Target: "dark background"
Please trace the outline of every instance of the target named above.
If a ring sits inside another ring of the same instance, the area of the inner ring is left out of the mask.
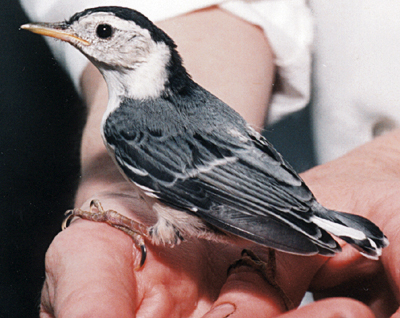
[[[44,278],[44,254],[52,239],[59,231],[64,211],[72,206],[74,192],[79,178],[79,142],[81,129],[83,125],[84,109],[69,80],[51,55],[43,39],[28,32],[19,30],[20,25],[29,21],[16,0],[3,0],[0,12],[0,205],[0,317],[24,318],[37,317],[41,288]],[[266,129],[265,135],[298,171],[304,171],[314,164],[307,108],[306,110],[291,116],[279,124]]]
[[[19,26],[29,21],[16,0],[3,0],[0,12],[0,245],[0,317],[37,317],[41,286],[44,278],[44,254],[52,239],[59,230],[64,211],[72,206],[73,195],[79,174],[79,133],[82,120],[83,109],[80,105],[71,83],[52,57],[43,39],[28,32],[19,30]]]

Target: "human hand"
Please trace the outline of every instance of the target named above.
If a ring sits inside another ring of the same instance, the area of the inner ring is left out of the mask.
[[[266,282],[258,272],[248,267],[239,267],[227,275],[228,266],[240,255],[241,247],[230,244],[220,244],[191,238],[174,248],[148,245],[148,256],[144,267],[138,271],[134,269],[140,255],[129,236],[107,225],[83,220],[73,221],[69,228],[58,235],[50,246],[46,258],[46,280],[42,295],[41,318],[56,317],[200,317],[275,317],[284,313],[285,308],[279,293]],[[277,253],[277,281],[286,293],[297,305],[316,271],[325,262],[326,258],[294,256],[282,253]],[[343,311],[356,313],[365,312],[364,317],[369,317],[370,312],[358,303],[347,300],[337,299],[314,304],[286,313],[281,317],[310,317],[318,313],[318,317],[333,317]],[[145,211],[140,199],[126,192],[116,195],[109,192],[99,196],[105,208],[112,207],[124,214],[131,215],[130,209],[134,206],[139,218]],[[258,254],[262,256],[262,251],[257,249]]]
[[[83,317],[87,316],[118,317],[226,317],[231,309],[235,311],[229,317],[263,317],[267,316],[302,317],[318,316],[323,317],[334,317],[343,313],[357,317],[361,311],[364,317],[369,317],[371,312],[359,303],[350,300],[338,299],[315,303],[286,313],[279,293],[264,280],[259,273],[249,268],[241,267],[227,275],[227,269],[239,256],[243,246],[223,245],[189,238],[178,247],[154,247],[147,243],[148,255],[144,268],[138,271],[133,270],[139,256],[129,236],[107,225],[77,219],[67,230],[60,233],[51,244],[46,257],[46,280],[42,294],[41,317]],[[82,142],[82,179],[76,198],[76,206],[88,211],[91,199],[99,199],[105,209],[113,209],[131,218],[143,217],[145,210],[127,182],[122,177],[106,152],[98,133],[98,129],[104,109],[100,106],[107,99],[104,81],[85,85],[94,88],[95,93],[87,91],[89,114]],[[277,252],[277,283],[297,306],[315,274],[327,259],[320,257],[300,257]],[[88,74],[86,80],[97,80],[96,74]],[[223,304],[232,304],[234,308],[218,308]]]
[[[343,252],[328,261],[321,269],[312,282],[311,286],[318,298],[337,296],[345,296],[361,300],[373,310],[377,317],[388,317],[395,312],[394,317],[398,317],[400,313],[398,308],[400,283],[400,238],[398,230],[400,222],[400,202],[398,192],[400,187],[399,160],[398,156],[399,152],[400,131],[395,131],[354,150],[345,156],[333,161],[310,170],[302,176],[320,202],[325,206],[336,210],[354,213],[368,218],[377,224],[387,236],[391,245],[383,250],[383,254],[379,261],[371,261],[361,256],[348,246],[343,247]]]
[[[239,256],[243,246],[210,242],[189,238],[180,245],[175,247],[153,246],[147,242],[148,255],[145,265],[141,270],[134,271],[140,255],[129,235],[107,225],[78,219],[56,237],[50,247],[46,256],[46,280],[42,294],[41,317],[85,317],[90,316],[113,317],[225,317],[230,313],[230,317],[259,317],[284,315],[282,317],[309,317],[318,313],[318,317],[333,317],[343,312],[347,314],[364,312],[363,317],[368,317],[371,313],[358,303],[348,300],[338,299],[315,303],[306,307],[283,314],[286,309],[279,293],[263,279],[260,273],[249,267],[240,267],[227,275],[228,268]],[[90,201],[95,198],[101,201],[105,209],[113,209],[131,218],[141,221],[146,219],[147,206],[138,197],[129,183],[125,181],[108,155],[105,153],[97,155],[87,166],[76,199],[82,209],[88,210]],[[314,276],[327,259],[322,257],[301,257],[277,252],[277,266],[276,281],[294,304],[298,305]],[[263,257],[263,250],[253,248],[259,256]]]
[[[250,317],[281,316],[286,318],[295,317],[336,317],[340,315],[371,317],[371,312],[358,302],[340,299],[319,302],[286,313],[280,295],[252,268],[240,267],[227,275],[228,266],[239,257],[242,247],[212,243],[189,238],[178,247],[155,247],[148,244],[148,256],[144,267],[138,271],[134,270],[138,255],[130,236],[107,225],[77,219],[67,230],[60,233],[51,244],[46,257],[46,280],[42,294],[41,317],[144,317]],[[107,154],[99,133],[100,124],[107,100],[107,89],[96,69],[89,66],[82,76],[83,96],[88,106],[88,118],[82,140],[82,181],[76,197],[76,206],[87,211],[90,200],[95,198],[100,200],[105,209],[113,209],[132,218],[141,217],[143,212],[129,184],[124,181]],[[299,257],[277,252],[277,282],[291,300],[297,305],[316,273],[327,259],[320,257]],[[245,99],[246,110],[251,110],[260,105],[268,104]],[[260,80],[247,80],[248,83],[256,83],[265,90],[266,84],[259,85]],[[231,63],[239,74],[243,74],[237,63]],[[225,85],[229,94],[238,90],[232,90],[230,85]],[[219,308],[223,304],[232,304],[233,308]],[[266,78],[264,69],[262,69],[262,79]],[[255,95],[241,93],[247,98]],[[240,76],[228,76],[228,78],[243,78]],[[242,114],[250,121],[249,114]],[[232,51],[224,56],[233,56]],[[225,52],[215,48],[214,52]],[[256,115],[259,120],[264,116]],[[191,28],[179,28],[186,31]],[[254,49],[251,53],[254,61]],[[217,81],[222,85],[226,81]],[[212,91],[219,95],[217,89]],[[200,23],[206,26],[210,23]]]

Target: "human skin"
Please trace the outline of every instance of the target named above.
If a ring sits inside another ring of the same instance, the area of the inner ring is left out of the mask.
[[[378,317],[388,317],[395,312],[394,317],[400,317],[399,305],[400,269],[399,229],[400,219],[400,203],[398,191],[400,184],[400,130],[397,129],[366,144],[357,148],[340,158],[325,164],[316,167],[301,175],[320,202],[327,207],[342,211],[350,211],[355,214],[361,215],[375,222],[387,236],[390,242],[389,246],[385,248],[379,261],[370,262],[352,250],[349,246],[345,246],[344,251],[328,261],[315,277],[310,286],[322,297],[341,295],[348,295],[362,300],[372,308]]]
[[[373,317],[372,311],[358,301],[340,298],[330,299],[288,312],[279,293],[263,279],[260,273],[249,267],[240,267],[227,274],[228,267],[238,258],[243,247],[189,238],[177,247],[147,245],[148,255],[144,268],[137,270],[133,269],[140,255],[129,236],[105,224],[81,220],[77,220],[55,238],[46,254],[46,279],[42,294],[41,317],[220,317],[314,317]],[[262,127],[274,78],[273,54],[261,30],[216,8],[211,8],[158,23],[162,28],[174,38],[189,72],[197,82],[228,103],[255,127]],[[107,91],[105,83],[97,70],[90,64],[82,76],[82,92],[88,108],[88,116],[83,135],[81,157],[82,177],[74,205],[88,211],[91,199],[100,199],[105,209],[113,209],[133,219],[140,219],[146,216],[146,208],[128,183],[121,175],[107,153],[100,136],[100,122],[107,103]],[[392,245],[384,251],[381,263],[368,260],[345,246],[342,256],[332,258],[295,256],[277,252],[277,282],[294,304],[298,305],[304,293],[310,286],[319,291],[338,286],[354,277],[368,277],[385,269],[394,279],[393,288],[400,279],[396,276],[395,249]],[[357,180],[366,182],[365,171],[360,167],[359,175],[353,176],[352,191],[347,187],[348,175],[332,173],[344,164],[340,160],[329,165],[310,170],[303,176],[320,201],[329,207],[361,214],[371,218],[391,234],[395,231],[393,223],[386,219],[385,208],[378,211],[372,208],[373,197],[368,197],[370,204],[360,202],[364,197],[359,194]],[[380,173],[382,168],[376,160],[358,162],[360,154],[356,154],[356,166],[367,165],[370,178]],[[265,250],[249,245],[261,258],[265,258]],[[351,173],[354,162],[351,157],[344,159]],[[378,306],[374,311],[381,313],[383,308]],[[234,50],[239,47],[247,48],[243,50]]]

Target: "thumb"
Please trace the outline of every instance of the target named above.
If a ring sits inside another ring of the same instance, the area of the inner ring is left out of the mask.
[[[279,315],[286,310],[284,302],[280,297],[275,288],[270,285],[257,271],[250,267],[244,266],[236,269],[231,272],[226,282],[222,288],[219,297],[215,302],[211,309],[203,318],[218,318],[227,317],[231,318],[246,317],[258,318],[259,317],[271,317]]]
[[[82,221],[75,224],[57,235],[50,246],[46,256],[46,279],[42,293],[40,317],[46,318],[51,317],[111,317],[132,317],[136,307],[137,292],[134,274],[132,269],[133,247],[129,237],[123,233],[105,224]]]
[[[344,318],[357,318],[361,317],[366,318],[374,318],[375,316],[369,308],[365,305],[360,302],[347,298],[332,298],[324,300],[315,302],[308,305],[281,315],[280,318],[307,318],[311,317],[328,318],[335,318],[339,317]]]

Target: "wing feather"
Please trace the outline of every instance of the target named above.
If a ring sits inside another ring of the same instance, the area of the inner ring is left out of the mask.
[[[310,207],[314,197],[297,174],[265,139],[248,127],[241,118],[235,118],[224,123],[213,122],[203,126],[201,120],[210,120],[210,114],[197,114],[197,124],[192,126],[193,118],[185,118],[164,100],[157,104],[167,103],[165,112],[159,111],[153,114],[135,105],[136,118],[127,120],[132,110],[121,107],[107,119],[104,132],[108,144],[113,148],[116,159],[125,174],[135,183],[152,190],[163,203],[196,215],[227,232],[241,236],[265,245],[296,253],[307,254],[323,253],[331,254],[339,248],[336,242],[324,231],[311,222],[312,212]],[[118,113],[126,111],[126,115]]]

